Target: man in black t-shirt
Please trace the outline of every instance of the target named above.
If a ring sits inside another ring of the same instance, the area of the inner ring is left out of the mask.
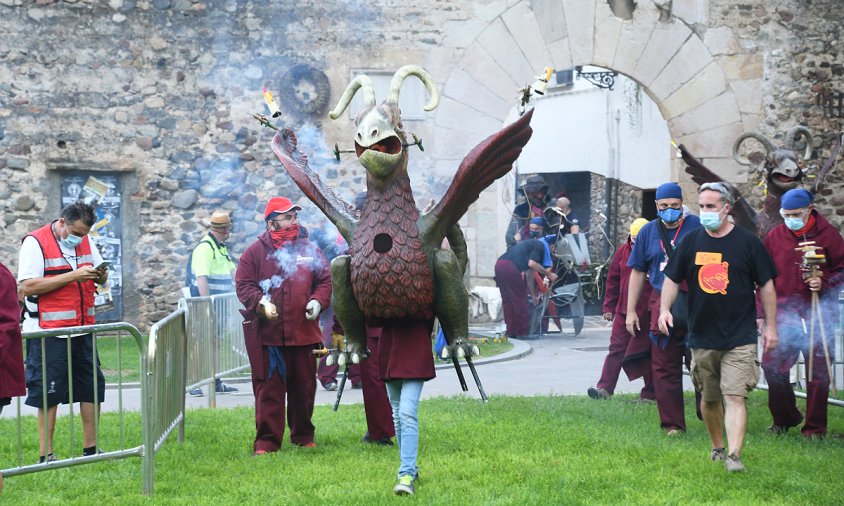
[[[666,267],[660,303],[659,328],[666,333],[674,325],[670,309],[677,295],[679,282],[687,281],[689,288],[689,307],[688,338],[692,354],[691,374],[693,383],[701,391],[703,419],[712,442],[711,461],[724,461],[727,472],[744,471],[740,455],[747,424],[746,396],[756,386],[759,376],[755,298],[755,291],[758,286],[767,322],[776,322],[776,297],[773,280],[777,273],[770,257],[759,239],[748,230],[735,226],[726,219],[733,206],[730,192],[722,183],[706,183],[699,188],[700,220],[703,227],[685,236]],[[763,339],[765,351],[777,347],[778,337],[775,323],[766,324]],[[723,437],[725,428],[729,447],[725,452]]]
[[[559,234],[561,236],[568,234],[578,234],[580,230],[578,218],[571,208],[571,201],[566,197],[559,197],[556,201],[554,207],[549,207],[543,212],[548,225],[546,232],[549,234],[557,234],[560,227]]]
[[[526,282],[523,275],[527,270],[532,270],[548,278],[552,284],[558,277],[551,271],[542,266],[546,247],[540,239],[525,239],[513,246],[498,259],[495,266],[495,279],[501,293],[507,337],[523,338],[530,333],[530,317],[531,307],[529,303],[529,294]],[[543,226],[535,223],[529,223],[531,233],[535,230],[541,231]]]

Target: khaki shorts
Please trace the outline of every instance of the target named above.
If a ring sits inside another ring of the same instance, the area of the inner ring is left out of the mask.
[[[692,348],[691,377],[694,386],[702,393],[703,401],[712,402],[721,400],[723,395],[732,395],[746,397],[757,385],[760,375],[760,370],[756,343],[739,346],[729,350],[717,350],[697,348]]]

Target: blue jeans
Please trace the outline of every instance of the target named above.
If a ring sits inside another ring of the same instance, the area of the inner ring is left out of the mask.
[[[418,430],[418,406],[424,381],[420,380],[391,380],[385,382],[392,410],[396,438],[399,448],[401,464],[397,476],[409,475],[415,478],[418,469],[416,463],[418,452],[419,435]]]

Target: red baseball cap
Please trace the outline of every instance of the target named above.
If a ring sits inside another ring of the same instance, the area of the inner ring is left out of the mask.
[[[269,200],[264,213],[265,221],[270,219],[273,214],[282,214],[293,210],[302,211],[301,207],[292,203],[290,199],[283,197],[274,197]]]

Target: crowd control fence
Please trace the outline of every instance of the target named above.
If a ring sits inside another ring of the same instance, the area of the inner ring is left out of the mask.
[[[215,383],[220,378],[245,371],[250,368],[244,340],[242,324],[243,318],[239,311],[243,307],[234,292],[217,295],[183,298],[179,302],[179,307],[186,311],[186,330],[188,339],[186,392],[208,385],[208,406],[212,408],[216,407],[216,392]]]
[[[183,441],[184,434],[185,380],[187,338],[184,308],[179,308],[152,327],[148,343],[135,326],[124,322],[100,324],[23,333],[24,343],[28,350],[33,351],[36,339],[40,341],[42,377],[47,377],[47,348],[51,346],[67,346],[68,366],[68,416],[57,416],[54,445],[57,461],[38,463],[39,441],[36,427],[24,432],[24,409],[31,413],[35,410],[23,407],[23,397],[12,399],[16,408],[12,446],[16,448],[8,461],[5,451],[0,459],[0,472],[5,478],[130,457],[140,457],[142,461],[142,490],[145,495],[152,495],[154,487],[154,457],[169,435],[178,427],[178,440]],[[99,399],[99,379],[94,369],[92,376],[95,406],[102,402],[111,410],[116,402],[118,425],[117,436],[101,442],[101,422],[99,417],[93,416],[95,443],[100,452],[90,456],[80,456],[82,445],[76,425],[81,423],[74,415],[73,366],[72,339],[49,339],[61,336],[75,336],[74,340],[92,340],[95,360],[99,360],[96,343],[114,339],[115,363],[103,364],[103,368],[116,375],[116,388],[107,390],[106,399]],[[141,418],[140,437],[136,426],[127,425],[125,413],[130,399],[123,399],[136,389],[124,389],[126,345],[122,342],[128,334],[138,349],[130,354],[138,356],[140,395],[138,399]],[[42,381],[41,399],[45,399],[53,385],[47,381]],[[68,438],[60,439],[66,433]]]

